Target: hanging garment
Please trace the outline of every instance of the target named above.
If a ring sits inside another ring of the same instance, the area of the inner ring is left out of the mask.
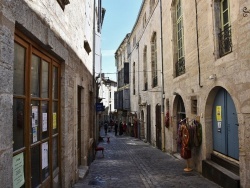
[[[191,149],[189,148],[190,136],[189,132],[188,127],[187,125],[182,124],[181,128],[182,130],[182,141],[181,156],[182,158],[187,159],[191,158]]]

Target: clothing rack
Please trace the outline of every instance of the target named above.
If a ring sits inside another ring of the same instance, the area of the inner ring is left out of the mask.
[[[195,118],[192,119],[187,122],[189,123],[193,121],[198,119],[196,118],[200,116],[196,115]],[[187,116],[186,118],[183,119],[178,122],[181,123],[186,120],[188,120]]]

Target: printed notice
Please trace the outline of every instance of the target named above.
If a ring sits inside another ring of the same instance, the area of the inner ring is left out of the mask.
[[[43,113],[42,116],[43,114],[42,119],[43,117],[42,122],[43,129],[41,130],[44,132],[48,131],[47,130],[47,113]]]
[[[57,113],[53,113],[53,129],[56,129],[57,127]]]
[[[222,121],[222,115],[221,112],[222,114],[221,107],[221,106],[216,106],[216,117],[217,121]]]
[[[34,127],[38,126],[38,106],[32,106],[32,127]]]
[[[19,188],[25,183],[24,174],[24,160],[23,153],[21,153],[13,157],[13,187],[15,188]]]
[[[33,127],[32,130],[33,139],[33,143],[36,142],[37,142],[37,127]]]
[[[42,169],[46,168],[48,165],[48,142],[46,142],[42,144]]]

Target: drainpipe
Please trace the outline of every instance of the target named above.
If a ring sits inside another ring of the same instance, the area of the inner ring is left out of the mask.
[[[95,53],[96,55],[95,38],[96,33],[95,31],[96,27],[95,26],[96,22],[94,21],[96,21],[95,12],[96,0],[94,0],[93,11],[93,48],[92,53],[93,51],[93,81],[92,85],[93,83],[94,93],[94,107],[97,100],[97,91],[96,91],[98,88],[96,84],[95,75]],[[98,125],[97,118],[97,113],[95,107],[94,108],[94,113],[93,122],[95,122],[95,135],[94,135],[96,140],[99,140],[97,139],[99,136],[99,131],[98,133],[99,128],[96,126]],[[93,132],[94,134],[94,131]]]
[[[138,124],[137,128],[138,126],[137,134],[138,132],[138,137],[140,140],[140,112],[139,101],[140,97],[139,86],[139,53],[140,55],[139,50],[139,42],[137,43],[138,53],[138,113],[137,118]]]
[[[198,26],[198,20],[197,5],[197,0],[195,0],[196,17],[196,28],[197,42],[197,47],[198,61],[198,72],[199,86],[202,87],[203,87],[201,84],[201,77],[200,62],[200,58],[199,45],[199,41]]]
[[[165,134],[164,117],[164,101],[165,97],[164,88],[164,82],[163,65],[163,40],[162,36],[163,38],[162,25],[162,0],[160,0],[160,15],[161,31],[161,79],[162,83],[161,96],[161,115],[162,137],[162,151],[165,152]]]

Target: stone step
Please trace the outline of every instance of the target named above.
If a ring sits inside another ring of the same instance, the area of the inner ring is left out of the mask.
[[[239,175],[239,164],[237,164],[231,161],[221,157],[218,155],[214,153],[212,153],[211,156],[211,160],[216,163],[232,172],[236,174],[237,175]]]
[[[223,167],[216,163],[210,160],[203,160],[202,163],[202,175],[206,178],[212,181],[225,188],[240,188],[240,180],[239,175],[236,174]]]

